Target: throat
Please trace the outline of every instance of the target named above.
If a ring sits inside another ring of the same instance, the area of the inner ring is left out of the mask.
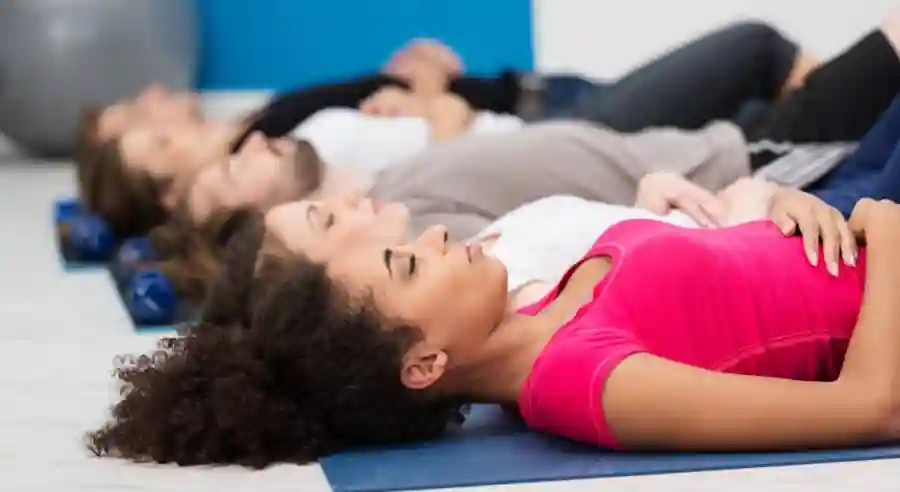
[[[530,373],[534,363],[556,332],[570,320],[581,307],[593,299],[595,288],[610,270],[612,261],[607,257],[598,257],[582,262],[564,279],[557,297],[542,311],[534,316],[511,313],[492,335],[489,341],[468,367],[458,369],[454,393],[464,393],[475,402],[516,403],[522,388]]]

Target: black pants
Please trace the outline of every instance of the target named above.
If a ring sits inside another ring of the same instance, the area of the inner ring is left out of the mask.
[[[819,67],[808,76],[803,87],[793,92],[783,101],[773,107],[764,123],[748,132],[747,137],[750,141],[769,140],[775,142],[804,143],[829,142],[853,142],[862,139],[876,123],[900,91],[900,60],[892,46],[881,31],[877,30],[864,37],[840,55]],[[751,166],[753,170],[759,169],[779,156],[773,151],[766,151],[751,154]]]
[[[748,138],[752,140],[770,139],[774,141],[799,143],[849,141],[859,141],[872,127],[890,105],[900,89],[900,61],[895,50],[881,31],[876,30],[861,39],[841,54],[820,66],[806,77],[804,86],[790,94],[786,99],[774,107],[764,123],[749,133]]]
[[[465,77],[453,81],[450,88],[479,109],[508,112],[530,100],[538,102],[526,119],[583,118],[623,131],[639,131],[649,127],[670,126],[695,130],[713,120],[731,120],[743,128],[749,140],[767,139],[800,142],[823,142],[861,139],[900,90],[900,62],[890,44],[879,30],[867,35],[842,54],[808,74],[805,85],[778,102],[774,102],[791,71],[798,48],[766,24],[743,23],[710,33],[641,67],[616,82],[596,84],[578,76],[554,75],[538,76],[539,88],[533,91],[513,73],[492,77]],[[269,136],[285,136],[312,113],[327,107],[355,107],[362,99],[385,85],[403,85],[402,81],[379,75],[297,90],[279,95],[255,117],[243,136],[258,130]],[[233,143],[237,149],[244,137]]]
[[[629,132],[656,126],[673,126],[685,129],[696,129],[713,120],[735,119],[743,127],[751,127],[765,116],[769,104],[777,98],[791,71],[798,51],[798,47],[768,25],[759,23],[741,23],[707,34],[635,70],[616,82],[595,84],[579,77],[557,75],[544,77],[539,81],[542,110],[539,119],[576,117],[598,122],[620,131]]]

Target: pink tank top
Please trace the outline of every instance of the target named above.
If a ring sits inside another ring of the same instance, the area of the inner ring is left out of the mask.
[[[620,448],[605,419],[601,397],[607,377],[624,358],[641,351],[678,362],[715,371],[806,380],[832,380],[837,377],[862,301],[865,267],[864,250],[856,268],[842,265],[837,279],[828,274],[822,261],[816,269],[807,262],[800,238],[785,238],[769,220],[716,230],[687,229],[652,220],[630,220],[606,230],[580,262],[571,268],[557,287],[542,300],[519,311],[530,316],[541,311],[558,295],[559,287],[582,261],[599,256],[611,257],[611,269],[595,287],[593,299],[578,310],[574,317],[557,331],[536,360],[519,396],[519,411],[530,428],[613,449]]]

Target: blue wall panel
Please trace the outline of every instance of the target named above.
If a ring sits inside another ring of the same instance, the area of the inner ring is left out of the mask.
[[[506,68],[531,69],[533,64],[531,0],[199,0],[202,41],[199,87],[203,90],[278,90],[376,71],[391,52],[413,37],[432,37],[441,39],[461,53],[469,73],[490,74]]]

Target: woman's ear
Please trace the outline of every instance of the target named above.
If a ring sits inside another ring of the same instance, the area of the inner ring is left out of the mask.
[[[433,385],[445,372],[448,358],[444,351],[430,348],[423,343],[418,343],[410,349],[404,357],[401,370],[401,380],[403,385],[411,389],[425,389]]]

